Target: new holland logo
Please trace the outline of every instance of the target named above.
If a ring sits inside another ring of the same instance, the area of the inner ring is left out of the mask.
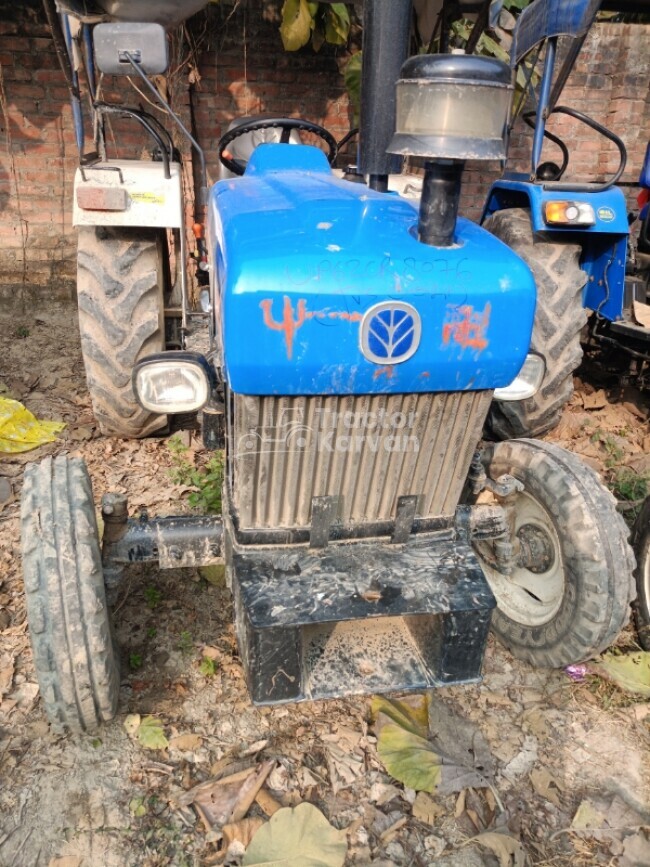
[[[375,363],[385,365],[396,364],[407,360],[413,356],[419,346],[421,335],[421,319],[416,309],[409,304],[391,301],[377,304],[366,311],[360,326],[360,350],[366,358]]]

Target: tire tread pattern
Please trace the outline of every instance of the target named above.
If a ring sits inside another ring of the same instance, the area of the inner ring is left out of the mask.
[[[142,357],[165,349],[162,283],[161,245],[158,230],[123,227],[84,227],[79,230],[77,284],[80,331],[86,377],[95,416],[102,434],[135,438],[147,436],[166,426],[166,416],[148,412],[139,406],[131,387],[131,374],[136,361]]]
[[[538,437],[553,429],[560,421],[563,408],[573,394],[573,374],[582,359],[580,333],[588,318],[582,304],[582,291],[587,279],[579,264],[581,248],[578,244],[553,243],[534,237],[529,212],[523,209],[513,208],[497,212],[485,221],[484,227],[505,243],[529,265],[535,279],[537,290],[537,305],[530,349],[543,355],[546,360],[546,373],[541,387],[536,395],[526,401],[500,402],[494,400],[488,418],[488,428],[497,440],[502,440],[519,437]]]
[[[90,480],[82,459],[59,456],[26,466],[21,506],[21,529],[24,579],[29,627],[36,672],[46,713],[54,729],[89,733],[116,714],[119,689],[119,666],[106,600],[97,527]]]

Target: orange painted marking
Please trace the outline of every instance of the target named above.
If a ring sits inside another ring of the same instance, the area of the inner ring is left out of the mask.
[[[448,345],[452,339],[464,349],[471,348],[481,353],[488,345],[487,332],[490,320],[491,304],[487,302],[482,312],[476,312],[472,306],[449,307],[443,329],[442,336],[444,345]]]
[[[326,318],[357,322],[363,318],[361,313],[350,313],[346,311],[332,311],[326,310],[308,311],[306,299],[298,299],[295,316],[293,305],[289,296],[284,296],[282,318],[279,322],[274,319],[272,310],[273,304],[273,299],[265,299],[260,302],[260,306],[263,312],[263,321],[265,326],[271,330],[283,332],[284,336],[287,354],[287,358],[291,360],[293,352],[293,346],[296,333],[307,320],[316,319],[322,320]]]
[[[384,367],[378,368],[374,371],[373,375],[373,379],[377,380],[380,376],[385,375],[386,379],[391,380],[395,374],[395,370],[393,366],[388,365]]]

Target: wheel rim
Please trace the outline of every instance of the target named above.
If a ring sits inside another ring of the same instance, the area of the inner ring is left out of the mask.
[[[550,515],[538,501],[526,492],[518,494],[514,509],[514,535],[521,538],[531,538],[537,542],[544,539],[545,549],[540,565],[532,569],[516,564],[511,575],[504,575],[482,559],[482,566],[489,584],[496,598],[498,609],[510,619],[524,626],[539,626],[551,620],[560,608],[564,597],[565,587],[564,565],[559,537]],[[649,580],[649,570],[646,570],[646,580]]]

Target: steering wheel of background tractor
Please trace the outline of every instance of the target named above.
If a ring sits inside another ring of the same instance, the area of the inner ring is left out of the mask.
[[[320,137],[328,147],[327,159],[331,166],[337,156],[337,143],[333,136],[322,126],[302,119],[281,117],[277,118],[262,118],[241,124],[225,133],[218,142],[218,157],[222,164],[236,175],[243,175],[246,167],[245,163],[225,155],[228,145],[241,136],[255,131],[279,127],[282,131],[280,143],[289,143],[291,130],[300,130],[312,133]]]

